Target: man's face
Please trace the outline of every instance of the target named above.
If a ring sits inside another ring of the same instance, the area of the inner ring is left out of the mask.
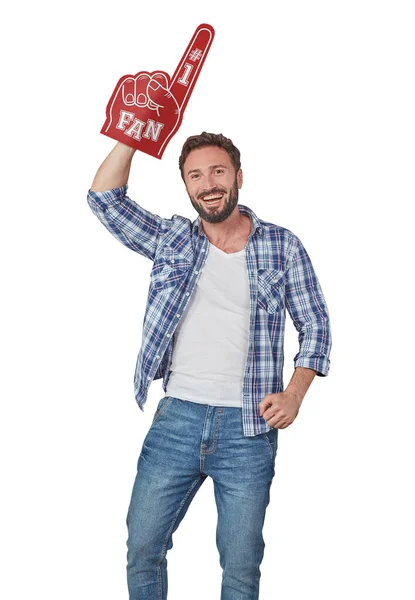
[[[209,146],[192,150],[185,161],[183,169],[187,192],[194,207],[202,219],[211,223],[223,222],[233,211],[238,201],[238,191],[242,184],[242,173],[241,168],[237,174],[228,153],[224,149],[214,146]]]

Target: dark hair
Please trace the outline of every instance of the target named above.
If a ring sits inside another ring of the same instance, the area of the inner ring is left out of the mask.
[[[184,181],[184,175],[183,168],[185,161],[192,150],[210,146],[216,146],[225,150],[226,150],[237,173],[241,166],[240,151],[234,145],[230,139],[220,134],[216,134],[203,132],[199,135],[195,135],[188,138],[183,145],[181,154],[179,158],[179,166],[182,178]]]

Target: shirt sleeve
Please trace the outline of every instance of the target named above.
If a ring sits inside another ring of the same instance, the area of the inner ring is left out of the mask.
[[[288,311],[299,334],[299,351],[294,358],[294,367],[301,366],[315,370],[318,376],[327,376],[330,366],[330,354],[332,342],[329,315],[325,299],[319,282],[309,256],[300,239],[296,238],[296,243],[293,255],[287,270],[285,303]]]
[[[129,198],[126,194],[128,187],[127,183],[126,185],[103,192],[97,192],[89,190],[87,197],[88,204],[93,212],[112,235],[128,248],[154,261],[160,231],[172,224],[172,220],[165,219],[145,209]]]

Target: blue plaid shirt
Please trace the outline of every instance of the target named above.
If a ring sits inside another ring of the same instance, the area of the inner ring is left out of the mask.
[[[319,376],[327,376],[330,364],[331,336],[328,309],[318,280],[309,257],[299,238],[286,228],[259,219],[251,209],[238,203],[239,212],[250,215],[252,226],[246,249],[247,268],[250,288],[250,325],[248,354],[243,377],[242,415],[244,436],[253,436],[270,430],[266,420],[259,415],[259,404],[268,393],[283,392],[284,332],[287,309],[298,333],[299,350],[294,359],[294,365],[314,369]],[[209,249],[209,240],[203,231],[199,215],[194,222],[183,216],[174,215],[168,220],[143,208],[126,195],[128,185],[104,192],[89,191],[87,199],[90,208],[109,232],[128,248],[150,259],[153,263],[143,325],[142,342],[137,359],[134,378],[134,392],[137,403],[143,412],[150,384],[153,380],[163,378],[162,386],[166,393],[173,350],[173,334],[194,292],[205,263]]]

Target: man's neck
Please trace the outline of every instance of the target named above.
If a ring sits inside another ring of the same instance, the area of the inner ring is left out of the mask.
[[[228,244],[233,241],[243,238],[248,238],[251,230],[251,220],[249,215],[241,214],[237,208],[226,220],[220,223],[209,223],[202,219],[201,218],[202,228],[208,238],[214,245],[219,247]]]

